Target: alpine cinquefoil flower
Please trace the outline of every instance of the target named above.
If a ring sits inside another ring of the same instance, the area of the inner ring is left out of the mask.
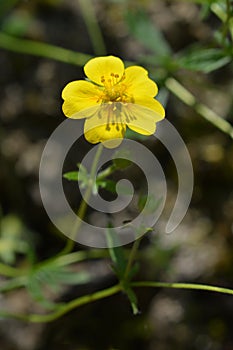
[[[94,58],[88,61],[84,67],[84,71],[88,79],[69,82],[62,92],[63,104],[63,111],[66,116],[70,118],[77,119],[86,118],[84,129],[85,138],[91,143],[96,143],[101,142],[107,147],[112,148],[118,146],[121,142],[124,136],[127,126],[134,131],[144,135],[152,135],[155,131],[156,123],[165,117],[165,113],[164,109],[158,101],[154,99],[158,91],[157,85],[148,77],[148,72],[143,68],[139,66],[132,66],[125,69],[123,62],[120,58],[113,56],[107,56]]]

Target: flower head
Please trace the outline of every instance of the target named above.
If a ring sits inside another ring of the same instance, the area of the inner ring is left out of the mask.
[[[120,58],[113,56],[107,56],[94,58],[88,61],[84,67],[84,71],[88,79],[86,81],[82,80],[73,81],[67,84],[62,92],[63,104],[63,111],[66,116],[70,118],[77,119],[86,118],[84,126],[84,133],[87,140],[91,143],[96,143],[101,142],[107,147],[112,148],[118,146],[121,142],[124,136],[127,126],[131,129],[143,135],[152,135],[155,131],[156,123],[165,117],[165,113],[164,109],[158,101],[154,99],[158,91],[157,85],[148,77],[148,72],[143,68],[139,66],[133,66],[126,68]]]

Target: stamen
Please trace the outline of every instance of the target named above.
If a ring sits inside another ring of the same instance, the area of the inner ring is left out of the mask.
[[[129,123],[130,122],[130,118],[129,118],[128,114],[125,113],[125,118],[126,116],[125,120],[126,118],[126,123]]]
[[[110,131],[111,129],[110,124],[111,114],[111,110],[109,107],[108,109],[107,122],[106,127],[106,131]]]
[[[129,116],[130,120],[133,121],[138,119],[133,115],[130,113]]]
[[[121,123],[122,127],[121,131],[122,137],[124,137],[125,131],[124,125],[122,124]]]
[[[101,119],[102,117],[101,113],[101,109],[100,109],[97,115],[98,115],[98,118]]]

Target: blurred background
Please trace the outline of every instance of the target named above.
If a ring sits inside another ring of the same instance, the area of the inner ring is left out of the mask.
[[[137,279],[162,281],[193,282],[217,285],[230,288],[233,284],[233,148],[232,139],[198,114],[196,109],[188,106],[167,89],[166,82],[169,77],[174,77],[200,101],[226,121],[233,122],[232,83],[232,17],[233,10],[229,1],[123,0],[32,0],[0,0],[1,31],[0,36],[1,91],[0,98],[0,140],[1,154],[0,191],[1,204],[0,261],[0,309],[15,313],[41,313],[40,296],[34,282],[27,288],[16,288],[8,281],[11,274],[5,267],[15,267],[20,271],[58,253],[65,244],[66,238],[54,228],[49,220],[41,202],[38,181],[38,170],[43,147],[53,131],[65,118],[61,110],[61,90],[70,81],[84,78],[82,67],[90,56],[112,54],[145,67],[160,88],[159,98],[166,106],[166,117],[176,128],[184,140],[192,158],[195,183],[191,205],[185,218],[179,227],[170,235],[164,233],[164,223],[171,213],[177,193],[177,175],[172,159],[164,147],[150,139],[142,140],[158,158],[164,170],[168,186],[168,197],[163,216],[152,233],[144,238],[139,254],[140,266]],[[233,350],[233,298],[228,295],[207,292],[141,288],[136,291],[139,300],[140,314],[134,317],[126,297],[121,294],[81,307],[49,324],[36,324],[0,317],[0,350],[117,350],[168,350],[172,349],[191,350]],[[89,277],[55,291],[48,296],[55,302],[64,302],[85,294],[110,286],[116,281],[108,262],[105,258],[96,260],[88,260],[74,266],[74,271]],[[67,172],[73,170],[80,158],[92,147],[82,138],[78,150],[72,148],[65,166]],[[77,195],[73,195],[74,184],[64,183],[70,201],[77,204]],[[140,190],[141,174],[131,172],[129,167],[128,176],[137,183],[136,190]],[[74,250],[86,251],[85,247],[76,245]],[[59,52],[57,46],[71,51]],[[31,41],[36,42],[40,46],[33,46]]]

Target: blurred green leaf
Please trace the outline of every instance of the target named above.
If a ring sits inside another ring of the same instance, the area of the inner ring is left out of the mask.
[[[2,25],[2,30],[6,33],[15,36],[22,36],[26,34],[30,28],[33,28],[34,23],[34,19],[30,16],[29,12],[28,12],[21,10],[16,10],[8,16],[4,21]]]
[[[141,11],[130,11],[132,12],[127,12],[125,17],[130,32],[138,41],[157,55],[160,56],[167,56],[171,53],[171,49],[168,43],[162,33],[150,20],[145,12]]]
[[[125,138],[126,138],[134,140],[144,141],[148,139],[148,136],[146,136],[142,134],[140,134],[134,131],[129,128],[126,129]]]
[[[25,240],[24,234],[27,231],[19,217],[12,215],[7,215],[1,219],[0,245],[0,259],[4,262],[8,264],[13,264],[15,261],[17,253],[27,254],[29,249],[29,244]]]
[[[109,191],[110,192],[115,194],[116,192],[116,183],[114,181],[106,179],[102,180],[103,179],[99,180],[97,178],[96,184],[97,182],[97,186],[99,189],[99,187]]]
[[[131,154],[130,150],[124,149],[122,149],[115,152],[114,155],[113,163],[116,169],[124,169],[130,166],[132,163],[129,159],[131,158]]]
[[[19,3],[19,0],[1,0],[0,3],[0,16],[2,16],[13,7],[17,4],[18,1]]]
[[[215,0],[211,2],[211,4],[210,8],[213,13],[223,22],[225,22],[227,17],[226,5],[226,1],[224,0]]]
[[[207,49],[191,48],[193,49],[183,53],[182,57],[177,58],[177,62],[181,69],[182,68],[197,71],[201,71],[205,73],[209,73],[222,67],[230,62],[233,59],[225,53],[222,49],[214,48]]]
[[[84,271],[76,272],[72,271],[66,267],[57,266],[54,262],[37,268],[33,270],[28,280],[27,288],[33,299],[35,300],[46,308],[52,309],[58,306],[57,304],[50,300],[52,296],[55,300],[62,286],[69,284],[70,285],[78,285],[89,282],[91,278],[89,273]]]
[[[124,169],[130,166],[133,163],[129,160],[124,158],[115,158],[113,161],[114,164],[117,169]]]
[[[105,231],[107,231],[106,235],[107,243],[109,247],[109,253],[113,264],[113,268],[115,272],[119,279],[119,280],[123,279],[125,272],[127,264],[127,263],[123,247],[120,244],[119,238],[118,237],[114,229],[115,228],[110,227]]]

